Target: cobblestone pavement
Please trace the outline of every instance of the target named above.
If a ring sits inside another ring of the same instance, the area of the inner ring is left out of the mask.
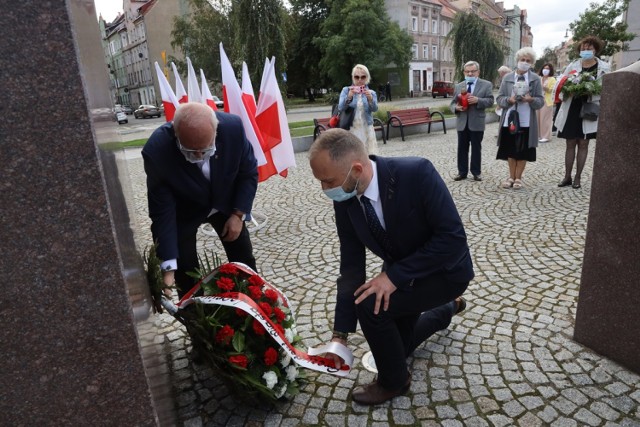
[[[349,339],[356,358],[354,369],[346,379],[308,371],[309,383],[294,400],[272,407],[249,407],[230,396],[208,368],[194,363],[189,359],[190,345],[182,326],[167,315],[156,316],[154,321],[165,334],[154,341],[163,345],[175,394],[177,424],[186,426],[251,425],[283,426],[306,425],[353,426],[417,425],[428,426],[640,426],[640,377],[572,340],[586,229],[594,148],[593,143],[580,190],[556,187],[563,174],[564,141],[555,139],[538,147],[538,161],[526,167],[523,190],[503,190],[497,184],[506,177],[507,163],[495,160],[497,125],[492,123],[484,134],[483,182],[455,181],[456,132],[415,135],[402,142],[398,137],[379,147],[381,156],[424,156],[432,161],[447,183],[465,224],[474,261],[476,276],[465,295],[469,303],[467,310],[455,318],[449,328],[430,338],[409,360],[413,379],[409,393],[379,406],[367,407],[351,402],[350,391],[354,386],[372,381],[374,375],[364,369],[359,359],[369,348],[360,332]],[[338,267],[338,246],[331,204],[310,172],[305,152],[296,156],[298,165],[286,179],[275,177],[260,185],[254,209],[268,218],[265,226],[251,234],[261,275],[286,293],[293,303],[299,330],[307,346],[315,346],[329,339],[335,299],[335,283]],[[127,153],[136,214],[136,240],[142,248],[150,243],[143,164],[136,150]],[[225,255],[216,238],[203,235],[201,248]],[[371,256],[370,274],[378,271],[381,263]]]

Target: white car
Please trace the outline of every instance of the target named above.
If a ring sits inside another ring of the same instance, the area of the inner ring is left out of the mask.
[[[115,118],[118,123],[119,124],[128,123],[128,118],[125,112],[121,110],[116,110],[115,114]]]

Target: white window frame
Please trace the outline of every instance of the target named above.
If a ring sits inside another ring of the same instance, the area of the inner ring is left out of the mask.
[[[429,45],[425,44],[424,46],[423,44],[423,59],[428,59],[429,55]]]
[[[422,32],[424,33],[428,33],[428,19],[424,18],[422,20]]]
[[[417,58],[418,52],[418,44],[414,43],[413,45],[412,43],[411,53],[412,51],[412,59],[419,59]]]
[[[432,60],[438,60],[438,47],[437,45],[433,45],[432,48]]]
[[[432,19],[432,32],[433,34],[437,34],[438,30],[438,24],[436,19]]]
[[[416,17],[412,17],[412,30],[413,32],[417,32],[418,30],[418,18]]]

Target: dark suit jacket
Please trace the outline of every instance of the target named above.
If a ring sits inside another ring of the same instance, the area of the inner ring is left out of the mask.
[[[157,252],[160,259],[165,260],[179,258],[177,240],[181,234],[194,232],[204,222],[213,208],[229,216],[235,209],[250,214],[258,183],[257,162],[250,144],[245,135],[241,120],[238,116],[219,112],[215,112],[219,121],[215,142],[216,152],[210,159],[210,182],[205,178],[199,166],[188,162],[178,149],[172,123],[167,123],[154,131],[142,150],[147,181],[149,215],[152,221],[151,227],[153,238],[158,244]]]
[[[463,225],[452,198],[444,182],[429,160],[421,158],[389,158],[370,156],[377,164],[378,182],[386,229],[392,248],[392,253],[386,254],[371,235],[359,200],[355,197],[343,202],[334,202],[334,206],[341,253],[340,273],[334,326],[336,330],[347,332],[355,331],[357,320],[353,295],[356,289],[366,281],[366,247],[384,260],[383,269],[400,293],[417,281],[440,273],[453,283],[467,283],[473,278],[474,274],[466,236]]]

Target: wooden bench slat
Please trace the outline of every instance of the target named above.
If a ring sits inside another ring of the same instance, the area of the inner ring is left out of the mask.
[[[444,120],[444,116],[439,112],[431,113],[428,107],[400,110],[394,110],[388,111],[387,130],[387,140],[389,137],[390,127],[399,127],[401,132],[402,139],[404,142],[404,127],[408,126],[424,124],[429,124],[428,133],[430,133],[431,125],[432,122],[442,123],[444,132],[446,135],[446,124]]]
[[[327,118],[313,118],[314,126],[314,141],[321,133],[329,128],[329,124],[331,117]],[[380,131],[383,139],[383,143],[386,144],[386,138],[385,134],[384,123],[378,119],[374,117],[374,131]]]

